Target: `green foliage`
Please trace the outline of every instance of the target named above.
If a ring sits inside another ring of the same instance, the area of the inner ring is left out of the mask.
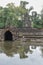
[[[19,20],[17,23],[18,24],[17,27],[23,27],[23,25],[22,21]]]
[[[42,20],[40,14],[36,14],[38,13],[35,11],[33,11],[32,14],[32,23],[33,21],[32,27],[37,28],[42,28],[43,27],[42,24],[43,26]]]
[[[21,6],[21,3],[20,3],[20,6],[17,7],[14,5],[14,3],[9,3],[6,5],[6,7],[4,7],[4,8],[0,7],[0,21],[1,22],[0,25],[3,24],[2,27],[4,26],[5,27],[9,25],[10,26],[11,25],[15,26],[15,27],[23,27],[23,21],[22,21],[22,17],[29,10],[25,8],[26,4],[28,4],[28,2],[25,1],[21,1],[23,3],[23,7]],[[20,21],[19,18],[21,18]],[[0,26],[1,27],[1,26]]]
[[[21,1],[20,4],[21,5],[16,7],[14,3],[9,3],[5,6],[7,7],[4,7],[4,8],[0,6],[0,28],[5,27],[9,25],[9,26],[12,25],[16,27],[23,27],[24,23],[23,19],[25,18],[23,17],[27,12],[28,16],[29,18],[30,16],[29,21],[30,19],[31,18],[32,23],[32,27],[39,28],[43,28],[43,10],[42,8],[41,15],[39,13],[38,15],[36,11],[33,11],[32,15],[33,16],[29,15],[31,11],[33,8],[32,6],[28,9],[27,10],[25,6],[29,3],[25,1]],[[40,18],[41,16],[41,20]],[[20,21],[19,19],[20,17]]]

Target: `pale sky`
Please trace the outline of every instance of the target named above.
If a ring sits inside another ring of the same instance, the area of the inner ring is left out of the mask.
[[[29,5],[27,5],[27,9],[28,8],[31,6],[33,6],[35,11],[37,11],[39,13],[41,10],[43,6],[43,0],[0,0],[0,6],[4,6],[8,3],[12,3],[11,2],[15,3],[16,6],[19,5],[20,1],[25,1],[29,2]]]

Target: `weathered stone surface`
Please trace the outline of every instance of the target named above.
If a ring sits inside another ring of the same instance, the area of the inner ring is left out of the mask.
[[[13,27],[11,28],[12,27],[8,28],[0,29],[0,41],[4,41],[4,34],[8,31],[10,31],[13,37],[13,41],[14,40],[21,36],[21,37],[25,36],[23,37],[27,36],[25,37],[29,36],[27,37],[33,36],[33,37],[37,36],[41,37],[39,36],[43,37],[43,29],[30,28],[17,28]]]

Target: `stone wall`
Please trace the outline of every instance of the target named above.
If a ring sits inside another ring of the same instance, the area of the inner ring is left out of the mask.
[[[10,31],[12,33],[13,39],[14,40],[18,38],[20,34],[21,38],[24,34],[24,37],[26,35],[31,36],[29,35],[36,36],[38,35],[43,36],[43,29],[30,28],[6,28],[4,29],[0,29],[0,41],[3,41],[4,39],[4,35],[6,31]]]
[[[4,36],[5,32],[10,31],[12,33],[13,39],[14,41],[17,37],[17,33],[12,29],[6,28],[8,29],[0,29],[0,41],[4,41]]]

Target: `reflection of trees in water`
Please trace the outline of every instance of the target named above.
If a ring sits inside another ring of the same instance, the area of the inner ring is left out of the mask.
[[[12,44],[14,43],[10,42],[4,42],[4,53],[8,56],[13,56],[12,49]]]
[[[31,49],[36,49],[36,46],[31,46]]]
[[[43,46],[40,47],[41,53],[42,58],[43,56]]]
[[[12,49],[12,43],[8,42],[6,42],[4,43],[4,47],[7,51],[8,50]]]
[[[3,50],[4,52],[7,56],[11,56],[11,57],[15,54],[19,53],[21,59],[22,58],[27,58],[28,56],[27,55],[28,51],[31,55],[33,52],[33,50],[31,50],[29,45],[27,44],[23,44],[12,42],[4,42],[3,46]]]
[[[29,51],[31,55],[31,51],[32,52],[34,51],[30,50],[30,46],[26,45],[23,46],[22,45],[19,49],[20,58],[27,58],[29,56],[26,55]]]

